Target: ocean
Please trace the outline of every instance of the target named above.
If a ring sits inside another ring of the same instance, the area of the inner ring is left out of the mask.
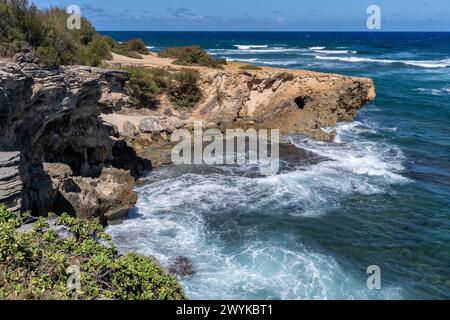
[[[194,276],[180,278],[188,297],[194,299],[450,299],[450,33],[364,33],[198,32],[104,32],[119,41],[142,37],[151,50],[157,51],[170,46],[198,44],[214,56],[259,65],[311,70],[374,78],[377,92],[377,99],[364,107],[354,122],[338,124],[338,136],[334,142],[316,142],[299,135],[285,137],[289,142],[312,159],[325,159],[320,161],[309,161],[291,156],[283,160],[287,169],[274,176],[262,177],[249,175],[246,167],[165,167],[150,173],[147,184],[137,189],[139,196],[137,207],[123,224],[107,228],[122,251],[134,251],[155,257],[165,266],[170,266],[179,255],[192,260],[196,272]],[[367,289],[367,267],[375,264],[381,268],[381,290]]]

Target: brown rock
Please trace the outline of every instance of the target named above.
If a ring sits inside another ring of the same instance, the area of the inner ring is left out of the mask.
[[[161,123],[160,119],[156,117],[147,117],[140,122],[139,127],[140,132],[145,133],[158,133],[165,129],[164,128]]]
[[[77,177],[72,177],[70,167],[64,164],[44,163],[44,170],[51,178],[53,189],[55,192],[53,199],[55,205],[59,202],[64,201],[68,203],[72,209],[71,213],[81,218],[99,218],[106,223],[113,223],[122,220],[126,215],[129,209],[133,208],[137,200],[137,194],[133,191],[134,183],[134,179],[128,171],[112,168],[104,168],[99,178]]]
[[[134,137],[137,132],[137,129],[135,125],[129,121],[125,121],[123,125],[123,135],[126,137]]]
[[[67,66],[51,69],[27,62],[28,56],[17,56],[21,63],[0,64],[0,153],[16,149],[21,158],[15,156],[9,160],[0,156],[0,198],[14,209],[31,210],[34,215],[45,215],[49,212],[61,213],[65,212],[85,217],[99,217],[104,220],[120,219],[136,202],[136,194],[132,191],[133,178],[123,170],[105,169],[111,167],[130,170],[131,174],[137,177],[150,168],[148,160],[139,159],[133,149],[122,144],[112,137],[117,135],[117,127],[105,124],[98,115],[117,111],[125,104],[128,97],[125,93],[124,85],[130,76],[126,72],[78,66]]]

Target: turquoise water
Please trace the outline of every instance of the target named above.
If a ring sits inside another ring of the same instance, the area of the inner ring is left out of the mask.
[[[118,42],[139,36],[156,51],[168,46],[198,44],[215,56],[260,65],[305,69],[370,77],[374,79],[377,89],[377,99],[362,110],[355,122],[338,125],[338,138],[332,143],[315,142],[300,136],[286,137],[299,150],[307,150],[307,158],[326,161],[305,161],[304,157],[284,157],[285,168],[277,176],[263,177],[249,175],[247,167],[169,167],[153,172],[149,178],[149,184],[138,189],[140,196],[137,208],[124,224],[108,229],[123,251],[134,250],[156,257],[168,267],[178,255],[186,256],[193,261],[196,271],[194,276],[180,279],[190,299],[409,299],[450,298],[450,33],[174,33],[110,32]],[[382,290],[370,291],[366,286],[368,265],[379,265],[382,272]]]

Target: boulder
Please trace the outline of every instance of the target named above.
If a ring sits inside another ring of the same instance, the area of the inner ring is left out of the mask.
[[[175,129],[179,129],[183,127],[186,123],[187,122],[175,116],[171,116],[173,117],[169,117],[166,121],[166,124],[175,128]]]
[[[156,132],[158,133],[165,129],[164,128],[161,123],[160,119],[155,117],[147,117],[140,122],[139,128],[140,132],[145,133],[152,133]]]
[[[125,121],[123,124],[122,132],[123,136],[131,138],[132,137],[134,137],[137,132],[137,129],[135,125],[129,121]]]
[[[78,217],[87,219],[92,218],[98,218],[103,222],[107,224],[114,223],[122,220],[126,215],[129,209],[133,208],[137,201],[137,195],[133,190],[135,180],[128,171],[114,168],[104,168],[99,178],[79,177],[73,177],[70,167],[64,164],[44,163],[44,170],[51,179],[53,194],[51,198],[54,206],[56,207],[63,202],[69,205],[72,209],[70,213]]]
[[[169,272],[176,275],[181,276],[191,276],[195,275],[196,272],[193,263],[189,258],[182,256],[178,256],[175,260],[171,267],[169,268]]]

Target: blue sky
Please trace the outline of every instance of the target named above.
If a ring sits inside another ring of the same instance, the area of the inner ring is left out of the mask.
[[[450,31],[450,0],[308,0],[192,0],[188,1],[176,0],[100,0],[94,1],[78,0],[29,0],[40,7],[61,6],[76,4],[80,6],[83,14],[90,19],[98,30],[151,31],[167,30],[208,31],[366,31],[366,10],[369,5],[375,4],[380,6],[382,15],[382,31]]]

